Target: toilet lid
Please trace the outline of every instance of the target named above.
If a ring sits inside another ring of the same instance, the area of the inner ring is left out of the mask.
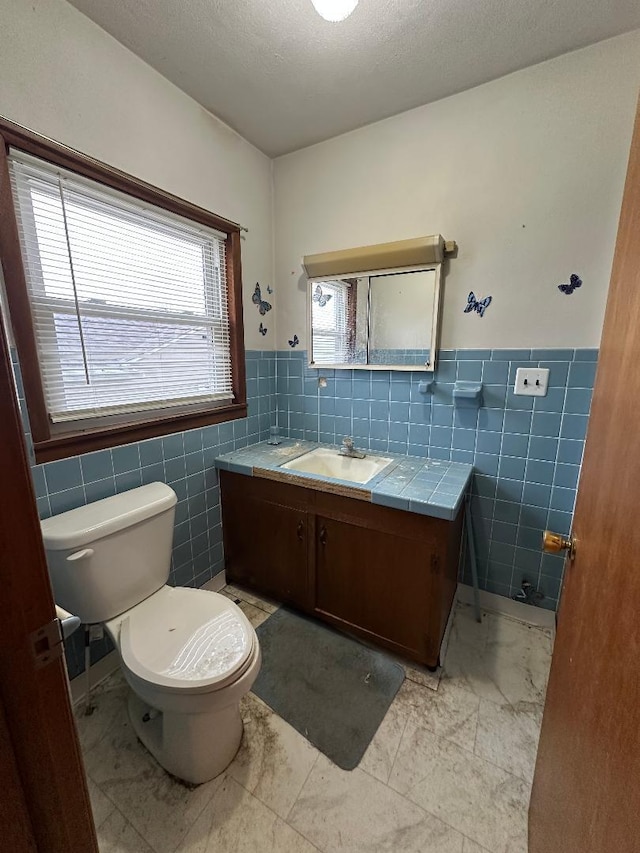
[[[124,664],[135,675],[148,682],[166,689],[192,693],[216,690],[237,679],[244,669],[253,649],[255,632],[243,612],[231,601],[218,593],[197,589],[164,587],[130,610],[121,621],[120,650]]]

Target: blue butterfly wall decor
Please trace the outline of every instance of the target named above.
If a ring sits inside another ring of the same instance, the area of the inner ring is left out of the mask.
[[[295,348],[299,343],[299,339],[297,335],[295,333],[292,340],[291,338],[288,342],[291,348]]]
[[[464,309],[464,313],[469,313],[474,311],[478,313],[480,317],[483,317],[486,310],[492,302],[492,296],[488,296],[481,300],[478,301],[473,291],[471,291],[468,296],[467,304]]]
[[[324,294],[321,286],[317,284],[313,297],[313,301],[318,303],[320,307],[324,307],[333,296],[330,294]]]
[[[580,277],[576,274],[571,274],[570,278],[569,283],[564,283],[557,286],[559,290],[566,295],[570,295],[573,294],[574,290],[580,288],[583,283]]]
[[[259,333],[263,336],[265,336],[268,330],[267,331],[267,327],[264,326],[262,322],[261,321],[259,328]]]
[[[273,292],[273,290],[268,284],[267,286],[267,292],[270,296]]]
[[[269,302],[263,300],[259,283],[256,283],[255,289],[252,297],[252,301],[258,308],[260,314],[264,316],[267,312],[271,310],[272,306]]]

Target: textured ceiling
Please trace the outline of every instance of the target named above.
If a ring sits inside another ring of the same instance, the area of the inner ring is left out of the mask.
[[[640,26],[639,0],[361,0],[352,16],[342,23],[328,23],[318,16],[309,0],[104,0],[71,0],[72,4],[187,93],[269,155],[277,156],[494,79],[513,71]]]

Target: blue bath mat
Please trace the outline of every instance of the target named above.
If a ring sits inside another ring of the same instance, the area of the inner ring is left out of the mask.
[[[261,670],[252,691],[324,754],[342,769],[351,770],[357,766],[376,732],[404,679],[404,669],[385,655],[308,618],[281,607],[256,629],[263,654]]]

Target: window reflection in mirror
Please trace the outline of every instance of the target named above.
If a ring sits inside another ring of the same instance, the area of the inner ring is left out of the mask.
[[[367,352],[366,324],[367,320],[368,279],[345,278],[339,280],[319,281],[311,284],[312,339],[313,359],[316,364],[366,364]]]

